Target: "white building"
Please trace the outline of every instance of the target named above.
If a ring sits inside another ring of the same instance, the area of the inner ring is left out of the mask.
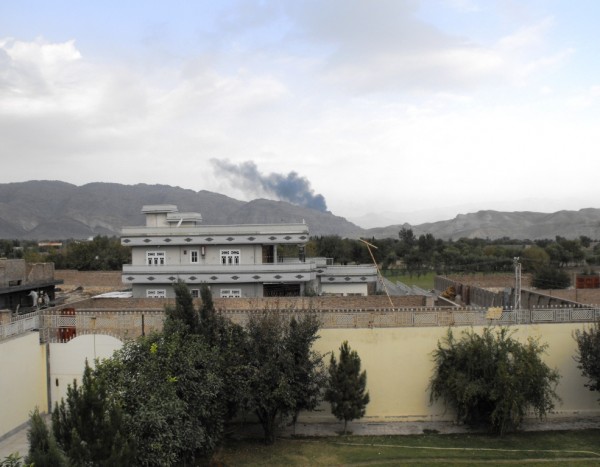
[[[214,297],[303,296],[313,294],[366,295],[375,288],[377,273],[375,266],[333,266],[324,258],[304,258],[304,246],[310,237],[308,227],[305,223],[291,224],[235,225],[201,225],[202,218],[199,213],[178,212],[176,205],[152,205],[143,207],[142,211],[146,216],[146,226],[124,227],[121,234],[121,244],[132,247],[132,263],[123,267],[123,283],[132,286],[133,298],[152,297],[173,297],[172,283],[181,280],[187,283],[194,296],[198,296],[201,283],[209,284]],[[295,257],[284,257],[279,254],[280,248],[287,245],[297,246]]]

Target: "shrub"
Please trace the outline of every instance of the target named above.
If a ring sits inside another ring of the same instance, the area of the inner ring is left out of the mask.
[[[495,332],[490,328],[484,328],[482,335],[478,335],[473,330],[463,331],[461,340],[455,339],[451,330],[433,353],[435,368],[430,384],[430,398],[431,402],[441,399],[456,411],[457,421],[473,426],[484,426],[493,432],[501,434],[517,429],[528,410],[532,410],[540,419],[553,409],[558,398],[555,388],[559,378],[558,372],[549,368],[540,358],[548,346],[530,337],[525,345],[514,339],[507,328],[501,328]]]
[[[600,391],[600,326],[596,322],[592,328],[585,330],[575,330],[574,337],[577,342],[578,348],[577,354],[575,358],[578,363],[578,368],[582,370],[582,374],[590,380],[584,385],[592,391]]]

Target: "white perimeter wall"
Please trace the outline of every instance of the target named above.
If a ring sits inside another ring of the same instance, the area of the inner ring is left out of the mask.
[[[47,412],[47,395],[46,384],[47,378],[45,345],[40,345],[38,332],[31,332],[26,334],[0,342],[0,437],[17,427],[27,422],[31,411],[37,406],[41,412]]]
[[[80,385],[86,358],[92,368],[96,359],[104,359],[110,357],[114,351],[122,347],[122,343],[119,339],[105,335],[84,335],[77,337],[66,343],[59,343],[49,344],[50,378],[50,394],[52,410],[55,403],[66,397],[68,385],[72,385],[75,378]]]

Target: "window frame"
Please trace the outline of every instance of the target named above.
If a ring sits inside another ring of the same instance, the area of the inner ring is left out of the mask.
[[[220,264],[223,266],[236,266],[241,264],[241,249],[229,249],[227,250],[220,250]]]
[[[157,250],[146,250],[146,266],[162,266],[166,265],[166,255],[165,251]]]
[[[146,298],[166,298],[166,289],[147,289],[146,292]]]
[[[242,296],[241,289],[237,288],[233,289],[221,289],[220,292],[220,298],[242,298]]]

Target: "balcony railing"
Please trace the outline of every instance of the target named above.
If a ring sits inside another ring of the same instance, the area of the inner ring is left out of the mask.
[[[13,337],[35,330],[39,329],[40,320],[38,311],[26,314],[17,316],[19,317],[12,318],[10,323],[0,326],[0,341],[6,339]]]

